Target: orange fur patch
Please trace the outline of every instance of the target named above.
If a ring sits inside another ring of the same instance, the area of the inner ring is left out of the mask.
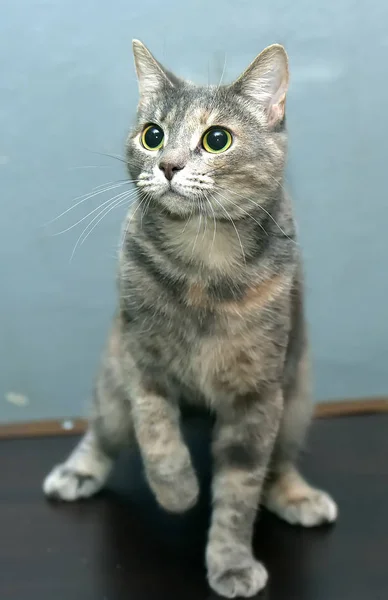
[[[207,294],[203,285],[199,283],[194,283],[189,287],[186,298],[186,302],[190,306],[206,308],[211,306],[212,308],[227,312],[232,312],[238,314],[252,310],[259,310],[284,291],[289,286],[289,277],[282,274],[278,274],[253,287],[249,288],[244,296],[239,300],[214,302]]]
[[[222,304],[223,310],[240,314],[246,311],[259,310],[284,291],[288,286],[289,278],[282,274],[278,274],[249,289],[242,299],[239,301],[229,301]]]

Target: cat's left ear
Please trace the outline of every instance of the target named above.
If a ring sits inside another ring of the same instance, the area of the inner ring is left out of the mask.
[[[233,85],[236,91],[250,98],[263,107],[268,119],[268,124],[271,128],[283,120],[285,112],[285,102],[289,81],[288,58],[284,46],[275,44],[268,47],[259,54]]]
[[[149,95],[161,90],[164,86],[173,87],[178,84],[178,79],[161,65],[154,57],[144,44],[138,40],[133,40],[133,50],[135,65],[139,86],[140,96],[144,96]]]

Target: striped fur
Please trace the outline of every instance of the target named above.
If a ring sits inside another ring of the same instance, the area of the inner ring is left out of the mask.
[[[311,415],[306,338],[303,311],[303,286],[301,265],[290,201],[283,188],[287,140],[284,110],[288,78],[287,58],[281,46],[272,46],[259,56],[233,85],[201,88],[179,80],[161,67],[143,45],[135,41],[134,52],[140,87],[140,99],[136,126],[127,139],[127,158],[130,175],[137,183],[139,194],[127,218],[119,268],[119,305],[96,386],[94,409],[88,434],[66,463],[55,469],[45,481],[45,493],[68,500],[94,493],[104,484],[115,456],[125,443],[138,441],[149,483],[162,507],[177,513],[193,507],[199,494],[197,478],[179,427],[181,402],[206,406],[216,417],[213,436],[214,474],[213,481],[213,513],[206,553],[209,583],[219,594],[229,597],[253,595],[266,584],[267,571],[252,555],[251,543],[254,521],[260,500],[289,522],[311,525],[336,519],[336,506],[328,495],[311,488],[296,471],[294,464]],[[219,124],[233,133],[233,146],[223,154],[211,155],[201,147],[201,138],[206,129]],[[147,122],[162,126],[166,138],[162,149],[154,153],[141,146],[140,135]],[[162,159],[181,168],[168,182],[159,166]]]

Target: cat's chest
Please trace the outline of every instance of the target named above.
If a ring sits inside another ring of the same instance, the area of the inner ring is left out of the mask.
[[[260,327],[254,325],[249,329],[245,327],[240,331],[228,332],[223,335],[210,336],[205,339],[199,340],[191,352],[189,370],[198,386],[205,395],[213,397],[217,392],[221,395],[230,394],[243,394],[257,388],[258,383],[267,377],[270,370],[275,340],[266,336]]]
[[[203,336],[199,334],[189,353],[188,371],[205,395],[213,398],[218,393],[222,396],[228,394],[244,394],[256,389],[260,383],[276,377],[281,361],[278,359],[286,346],[289,327],[289,280],[283,276],[275,276],[255,288],[251,288],[240,301],[231,301],[220,303],[215,312],[215,319],[209,332]]]

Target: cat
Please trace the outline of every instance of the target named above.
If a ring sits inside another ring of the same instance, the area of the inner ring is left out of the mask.
[[[127,216],[119,267],[119,296],[118,307],[96,385],[92,414],[87,433],[65,463],[54,468],[43,484],[47,496],[69,501],[90,496],[102,489],[120,449],[134,439],[140,448],[147,480],[160,506],[176,514],[195,506],[199,492],[197,477],[180,430],[180,406],[183,401],[206,407],[216,417],[212,435],[213,472],[212,487],[213,502],[206,554],[208,582],[217,593],[228,598],[253,596],[266,585],[267,569],[252,555],[252,537],[255,518],[260,503],[287,522],[308,527],[335,521],[338,508],[329,495],[308,485],[297,470],[296,461],[312,412],[309,378],[308,346],[303,309],[303,273],[290,200],[283,187],[287,147],[285,107],[289,77],[287,53],[281,45],[273,45],[262,51],[232,85],[200,86],[182,80],[165,69],[141,42],[134,40],[133,46],[140,96],[136,125],[127,140],[126,157],[129,172],[138,189],[138,198]]]

